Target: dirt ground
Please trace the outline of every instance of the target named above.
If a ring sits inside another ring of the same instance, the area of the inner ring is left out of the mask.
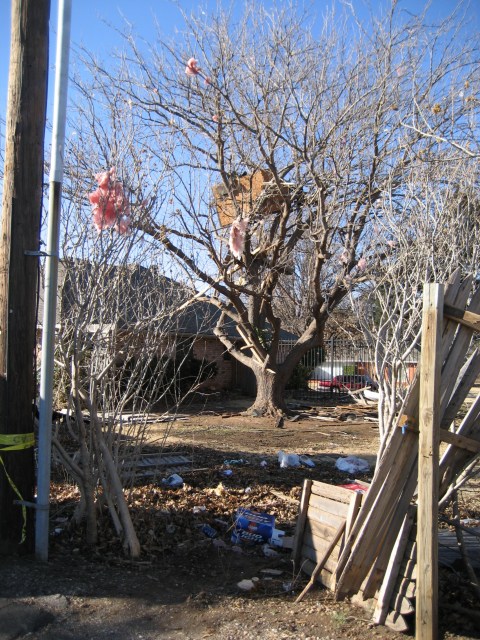
[[[289,550],[264,550],[262,545],[247,547],[231,543],[233,517],[238,507],[250,507],[274,514],[276,527],[293,534],[302,482],[306,477],[339,485],[352,478],[334,468],[339,456],[354,455],[369,461],[372,471],[357,478],[369,481],[373,471],[378,434],[372,411],[344,405],[309,410],[301,406],[295,407],[299,417],[278,428],[271,419],[240,415],[246,401],[230,402],[195,406],[171,422],[151,425],[152,448],[165,442],[164,449],[173,455],[184,455],[192,461],[179,471],[185,486],[175,489],[165,488],[158,479],[137,484],[129,497],[142,547],[142,558],[131,562],[115,537],[107,515],[101,520],[100,543],[93,551],[83,545],[81,532],[68,524],[78,495],[73,487],[57,476],[53,489],[52,532],[49,563],[43,565],[31,558],[2,559],[0,570],[0,640],[20,638],[67,640],[87,639],[146,640],[254,639],[259,640],[315,640],[372,639],[397,640],[406,636],[371,624],[365,611],[346,602],[334,602],[331,592],[315,586],[299,605],[294,600],[307,581],[307,576],[293,571]],[[480,622],[474,611],[479,609],[462,568],[440,571],[440,638],[448,639],[480,638]],[[308,455],[316,467],[280,468],[277,459],[278,451]],[[478,497],[470,495],[462,505],[462,514],[474,519],[480,519]],[[238,582],[257,577],[253,591],[241,591]],[[201,532],[207,523],[217,534],[213,539]]]

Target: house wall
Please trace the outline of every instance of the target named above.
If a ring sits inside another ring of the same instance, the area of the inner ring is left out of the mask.
[[[217,338],[199,337],[194,341],[193,354],[196,359],[204,359],[208,362],[215,362],[217,366],[217,376],[204,382],[202,386],[214,390],[223,390],[230,389],[234,386],[233,375],[233,358],[227,353],[223,344]]]

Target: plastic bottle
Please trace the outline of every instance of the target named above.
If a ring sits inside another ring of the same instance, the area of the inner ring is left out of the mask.
[[[201,529],[202,532],[207,536],[211,538],[215,538],[217,536],[217,532],[214,528],[207,524],[204,524]]]

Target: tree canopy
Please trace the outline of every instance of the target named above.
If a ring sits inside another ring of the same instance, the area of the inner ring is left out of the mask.
[[[385,15],[361,22],[348,10],[327,12],[320,23],[293,3],[281,3],[269,9],[259,3],[248,3],[240,19],[220,9],[216,14],[184,16],[185,30],[171,41],[161,38],[147,46],[132,31],[125,30],[125,49],[109,67],[85,53],[83,62],[90,73],[77,79],[77,117],[83,134],[72,150],[84,182],[100,169],[115,166],[131,193],[131,223],[135,231],[160,244],[199,289],[198,298],[208,298],[222,310],[216,334],[233,357],[251,368],[258,382],[254,409],[273,414],[285,410],[283,389],[296,364],[309,349],[321,345],[326,322],[334,309],[386,262],[397,259],[397,229],[408,230],[413,253],[419,220],[437,230],[444,210],[477,185],[479,86],[478,65],[480,52],[478,38],[462,36],[462,15],[458,11],[440,24],[430,25],[425,15],[404,14],[396,1]],[[430,244],[430,268],[421,277],[434,278],[439,263],[451,265],[468,250],[469,235],[456,234],[450,222],[444,229],[444,244]],[[284,359],[279,357],[282,328],[291,328],[294,317],[299,339]],[[227,319],[236,323],[239,340],[233,340],[221,329]],[[96,168],[85,150],[87,143],[96,150]],[[458,220],[469,216],[467,208],[458,206]]]

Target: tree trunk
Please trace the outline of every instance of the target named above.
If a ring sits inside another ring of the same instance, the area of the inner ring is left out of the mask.
[[[262,415],[276,417],[287,413],[287,408],[285,400],[285,385],[289,378],[285,369],[278,367],[276,371],[259,367],[253,369],[256,378],[257,388],[256,398],[254,404],[250,407],[249,411],[257,415]]]
[[[38,251],[42,198],[45,120],[46,110],[50,0],[12,0],[11,19],[11,48],[6,129],[5,163],[0,250],[0,432],[2,439],[0,454],[0,554],[11,554],[31,549],[33,542],[33,514],[23,506],[14,504],[15,500],[33,502],[34,476],[34,465],[32,441],[33,423],[32,405],[35,393],[34,374],[34,359],[36,323],[36,297],[38,258],[28,253]]]

